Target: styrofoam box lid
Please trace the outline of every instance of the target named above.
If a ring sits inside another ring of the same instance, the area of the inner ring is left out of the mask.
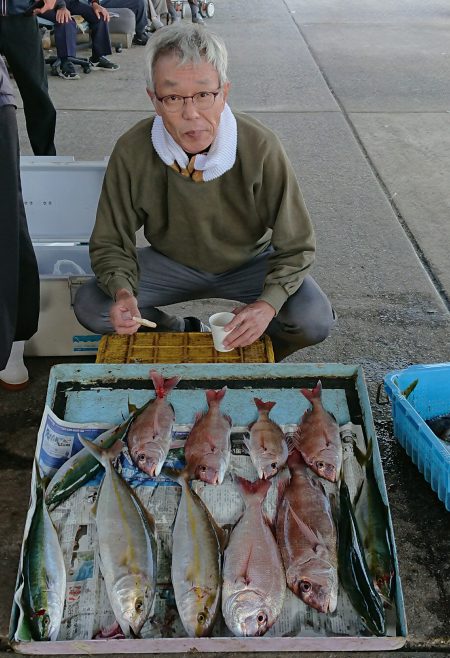
[[[108,159],[97,161],[77,161],[71,156],[21,156],[20,163],[22,189],[30,236],[35,241],[87,242],[93,229],[99,196]]]

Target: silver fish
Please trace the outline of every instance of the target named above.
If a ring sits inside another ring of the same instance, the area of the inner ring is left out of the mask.
[[[255,403],[258,410],[259,416],[257,420],[249,426],[250,433],[250,437],[244,439],[252,461],[258,474],[259,479],[267,479],[275,476],[286,462],[288,455],[288,448],[284,434],[280,426],[269,418],[270,411],[276,403],[271,401],[265,402],[258,398],[254,398]]]
[[[282,610],[286,589],[286,581],[281,556],[273,534],[263,514],[262,505],[271,484],[271,480],[259,480],[253,483],[237,476],[236,480],[246,505],[244,513],[233,530],[224,556],[222,602],[222,612],[226,625],[235,636],[262,636],[272,627]]]
[[[333,415],[324,409],[321,401],[322,385],[320,379],[311,391],[301,388],[301,392],[310,402],[313,407],[305,412],[294,439],[295,446],[302,456],[307,465],[319,476],[332,482],[336,482],[340,474],[342,463],[342,448],[338,425]]]
[[[178,482],[182,488],[182,494],[173,530],[172,579],[177,607],[185,630],[190,637],[200,637],[209,635],[215,622],[220,606],[221,574],[222,551],[221,546],[223,539],[221,530],[214,522],[206,506],[196,493],[190,488],[187,471],[180,473],[163,470],[165,474]]]
[[[219,390],[207,390],[206,395],[208,406],[208,412],[198,414],[185,444],[185,456],[188,469],[191,476],[210,484],[221,484],[228,467],[231,455],[231,444],[230,440],[232,421],[229,416],[222,414],[220,404],[227,390],[226,386]]]
[[[66,573],[63,556],[56,530],[52,522],[45,503],[44,486],[39,471],[39,466],[35,463],[37,497],[36,504],[25,544],[23,560],[23,574],[24,584],[22,596],[22,603],[27,624],[34,640],[56,640],[59,632],[65,602],[66,588]]]
[[[126,637],[138,636],[143,625],[150,613],[156,590],[157,549],[155,523],[153,517],[142,505],[137,496],[119,474],[114,470],[109,452],[80,437],[81,441],[103,465],[105,469],[105,475],[99,490],[95,509],[101,568],[110,602],[117,621]]]
[[[145,409],[138,415],[128,430],[127,441],[131,459],[138,468],[151,476],[158,476],[169,451],[175,415],[172,405],[167,402],[166,396],[176,386],[181,378],[177,377],[165,379],[153,369],[150,373],[156,392],[156,398],[146,405]]]

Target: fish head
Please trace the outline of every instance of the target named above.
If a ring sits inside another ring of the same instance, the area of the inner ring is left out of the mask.
[[[133,463],[141,470],[151,477],[158,476],[160,472],[165,459],[165,452],[161,446],[155,441],[135,445],[131,450],[130,453]]]
[[[280,469],[280,465],[278,459],[271,459],[271,461],[264,464],[261,470],[261,474],[258,472],[260,479],[269,479],[273,477],[278,473]]]
[[[220,484],[219,480],[220,476],[219,470],[215,467],[204,464],[198,464],[195,469],[195,478],[202,481],[213,485]]]
[[[393,587],[394,579],[394,573],[379,569],[375,570],[374,577],[374,585],[375,589],[382,599],[383,603],[386,607],[390,607],[392,604]]]
[[[53,591],[45,590],[45,596],[47,603],[47,608],[33,612],[32,621],[38,637],[42,640],[56,640],[59,630],[63,607],[63,602],[58,594]]]
[[[183,624],[190,637],[201,637],[209,635],[211,629],[215,621],[219,606],[219,589],[215,590],[196,586],[187,591],[182,598],[179,608],[182,618]]]
[[[121,578],[116,582],[112,593],[111,602],[116,618],[124,633],[128,638],[131,634],[138,636],[145,621],[149,615],[152,602],[151,588],[145,576],[140,574],[128,574]]]
[[[269,605],[261,594],[247,588],[246,590],[239,592],[229,601],[227,606],[228,614],[227,624],[235,636],[241,636],[250,637],[263,636],[271,627],[275,620],[274,616]]]
[[[287,574],[288,583],[293,592],[307,605],[323,613],[331,613],[335,611],[337,604],[337,593],[338,587],[336,570],[330,565],[325,565],[319,560],[310,560],[300,569],[296,569]]]
[[[337,472],[335,464],[331,463],[327,463],[325,460],[318,459],[315,464],[316,473],[321,477],[331,482],[336,482],[337,478]]]

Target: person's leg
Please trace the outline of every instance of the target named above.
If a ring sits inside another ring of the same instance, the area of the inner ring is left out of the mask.
[[[92,61],[97,62],[101,57],[112,53],[108,24],[103,18],[98,18],[91,6],[77,0],[66,0],[66,4],[72,15],[81,15],[88,23],[90,28],[92,45]]]
[[[209,294],[211,275],[197,271],[179,264],[171,260],[150,247],[138,249],[139,269],[140,273],[139,290],[137,297],[139,309],[143,318],[156,322],[158,331],[169,331],[178,332],[186,330],[184,319],[161,311],[157,307],[196,299],[207,298]],[[112,333],[113,329],[109,319],[109,312],[113,302],[97,285],[95,278],[78,289],[74,305],[74,311],[80,323],[89,330],[99,334]]]
[[[146,0],[103,0],[102,4],[106,9],[125,8],[129,9],[134,13],[136,22],[135,33],[140,36],[144,34],[148,23]]]
[[[18,137],[15,106],[2,106],[0,112],[0,195],[2,201],[0,207],[0,379],[4,385],[14,388],[22,387],[28,380],[28,374],[23,363],[23,341],[30,338],[37,330],[39,311],[39,276],[35,255],[29,236],[21,190],[20,178]]]
[[[198,7],[198,0],[188,0],[190,6],[192,19],[192,22],[195,23],[203,24],[204,23],[203,19],[200,15]]]
[[[74,19],[66,23],[58,23],[56,20],[56,10],[50,10],[41,15],[42,17],[54,23],[54,32],[55,44],[58,57],[63,60],[69,57],[76,57],[76,36],[77,28]]]
[[[20,91],[23,100],[28,136],[35,155],[56,155],[54,141],[56,118],[56,112],[48,93],[47,79],[39,29],[35,17],[9,16],[0,18],[1,28],[1,49],[7,60]]]

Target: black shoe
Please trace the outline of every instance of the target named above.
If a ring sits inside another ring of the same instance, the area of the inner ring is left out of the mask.
[[[89,59],[89,62],[93,70],[97,70],[102,69],[100,70],[112,71],[117,70],[121,67],[107,59],[105,56],[101,56],[97,61],[92,60],[92,58]]]
[[[132,40],[132,43],[136,45],[143,46],[147,44],[149,36],[145,33],[140,33],[142,34],[135,34]]]
[[[81,78],[76,72],[74,65],[70,60],[66,60],[61,63],[60,68],[58,72],[59,77],[61,77],[66,80],[73,80]]]
[[[193,316],[189,316],[184,318],[185,326],[184,332],[194,332],[209,333],[211,332],[210,327],[199,319]]]

